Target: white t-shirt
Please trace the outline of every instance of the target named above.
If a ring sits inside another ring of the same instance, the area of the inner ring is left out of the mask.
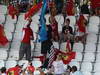
[[[61,60],[59,61],[54,61],[52,65],[54,66],[54,73],[57,74],[63,74],[65,71],[64,65],[62,61]]]
[[[6,75],[6,73],[2,73],[1,75]]]
[[[84,75],[79,71],[77,71],[73,73],[71,71],[71,75]]]

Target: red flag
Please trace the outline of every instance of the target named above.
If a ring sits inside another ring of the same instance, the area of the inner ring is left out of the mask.
[[[52,65],[53,61],[55,61],[57,57],[58,54],[61,54],[62,55],[62,59],[64,64],[69,64],[73,58],[74,59],[75,59],[76,53],[77,52],[63,52],[60,50],[56,48],[53,47],[55,46],[51,46],[51,48],[50,53],[48,57],[49,59],[46,60],[43,66],[46,67],[50,67]]]
[[[69,64],[73,58],[74,59],[75,59],[76,53],[74,52],[68,52],[62,55],[62,59],[64,64]]]
[[[80,15],[80,16],[77,22],[78,28],[78,29],[80,32],[84,32],[85,34],[86,30],[86,27],[84,23],[85,19],[86,20],[83,15]]]
[[[28,12],[25,13],[25,19],[26,19],[36,13],[42,6],[42,2],[39,2],[38,4],[31,7]]]
[[[73,58],[74,59],[75,59],[76,53],[77,52],[71,52],[73,51],[69,52],[62,52],[61,50],[57,50],[56,55],[56,56],[60,53],[62,55],[62,59],[64,64],[69,64]]]
[[[18,12],[16,8],[12,5],[9,5],[8,8],[8,13],[12,18],[13,20]]]
[[[54,48],[52,48],[50,53],[49,58],[48,66],[50,66],[53,62],[54,61],[56,60],[58,54],[61,54],[62,55],[62,59],[64,64],[69,64],[73,58],[74,59],[75,59],[76,53],[77,52],[62,52],[61,50]]]
[[[66,47],[66,49],[69,53],[71,50],[70,40],[67,40]]]
[[[5,45],[8,43],[8,40],[5,35],[4,28],[4,27],[0,25],[0,44],[4,46]]]

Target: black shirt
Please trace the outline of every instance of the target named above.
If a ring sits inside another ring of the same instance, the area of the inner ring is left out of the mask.
[[[63,26],[62,29],[62,33],[66,33],[64,32],[69,31],[70,34],[73,34],[73,30],[71,26]]]

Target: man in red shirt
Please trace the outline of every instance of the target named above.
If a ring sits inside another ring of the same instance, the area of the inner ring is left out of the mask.
[[[19,53],[19,60],[22,60],[23,56],[24,58],[24,53],[26,56],[26,60],[29,60],[30,62],[31,58],[31,40],[33,40],[34,39],[33,34],[33,32],[31,28],[30,29],[30,25],[32,21],[31,17],[30,19],[29,17],[27,27],[25,28],[23,28],[23,39],[22,39]]]

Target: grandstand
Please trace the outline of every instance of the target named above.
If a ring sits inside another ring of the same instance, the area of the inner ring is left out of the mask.
[[[88,16],[84,14],[84,15],[88,20],[88,24],[87,28],[88,32],[87,32],[88,34],[86,39],[86,43],[84,45],[82,42],[78,42],[74,43],[73,50],[74,51],[76,52],[76,57],[68,64],[71,66],[75,65],[79,68],[77,69],[83,72],[82,73],[85,75],[100,75],[100,16],[92,15],[93,16],[88,15]],[[25,13],[19,13],[21,14],[17,17],[19,18],[12,19],[10,15],[7,14],[7,6],[5,5],[1,5],[0,3],[0,23],[3,23],[4,27],[5,34],[9,42],[6,46],[0,46],[0,68],[5,66],[8,69],[12,67],[13,67],[18,64],[22,65],[24,63],[28,64],[28,61],[23,59],[23,60],[18,61],[19,57],[19,52],[21,41],[22,29],[24,26],[25,22],[24,17]],[[41,56],[41,43],[36,41],[37,37],[36,39],[37,34],[39,21],[40,13],[36,13],[32,18],[32,22],[31,27],[34,33],[35,39],[34,38],[34,43],[35,44],[31,43],[32,48],[31,49],[32,56]],[[59,14],[55,16],[58,23],[58,31],[61,32],[62,30],[62,25],[64,21],[63,16],[62,14]],[[71,21],[70,26],[71,24],[74,29],[76,22],[76,20],[78,15],[74,15],[76,16],[67,16],[70,20]],[[59,46],[61,50],[65,50],[66,43],[62,43],[60,46],[58,42],[53,42],[55,48],[59,48]],[[35,67],[40,67],[42,65],[38,58],[33,58],[32,62]],[[50,14],[46,14],[45,17],[47,21],[46,24],[49,24],[48,17],[49,19]],[[39,72],[37,71],[36,70],[34,75],[39,75]]]

